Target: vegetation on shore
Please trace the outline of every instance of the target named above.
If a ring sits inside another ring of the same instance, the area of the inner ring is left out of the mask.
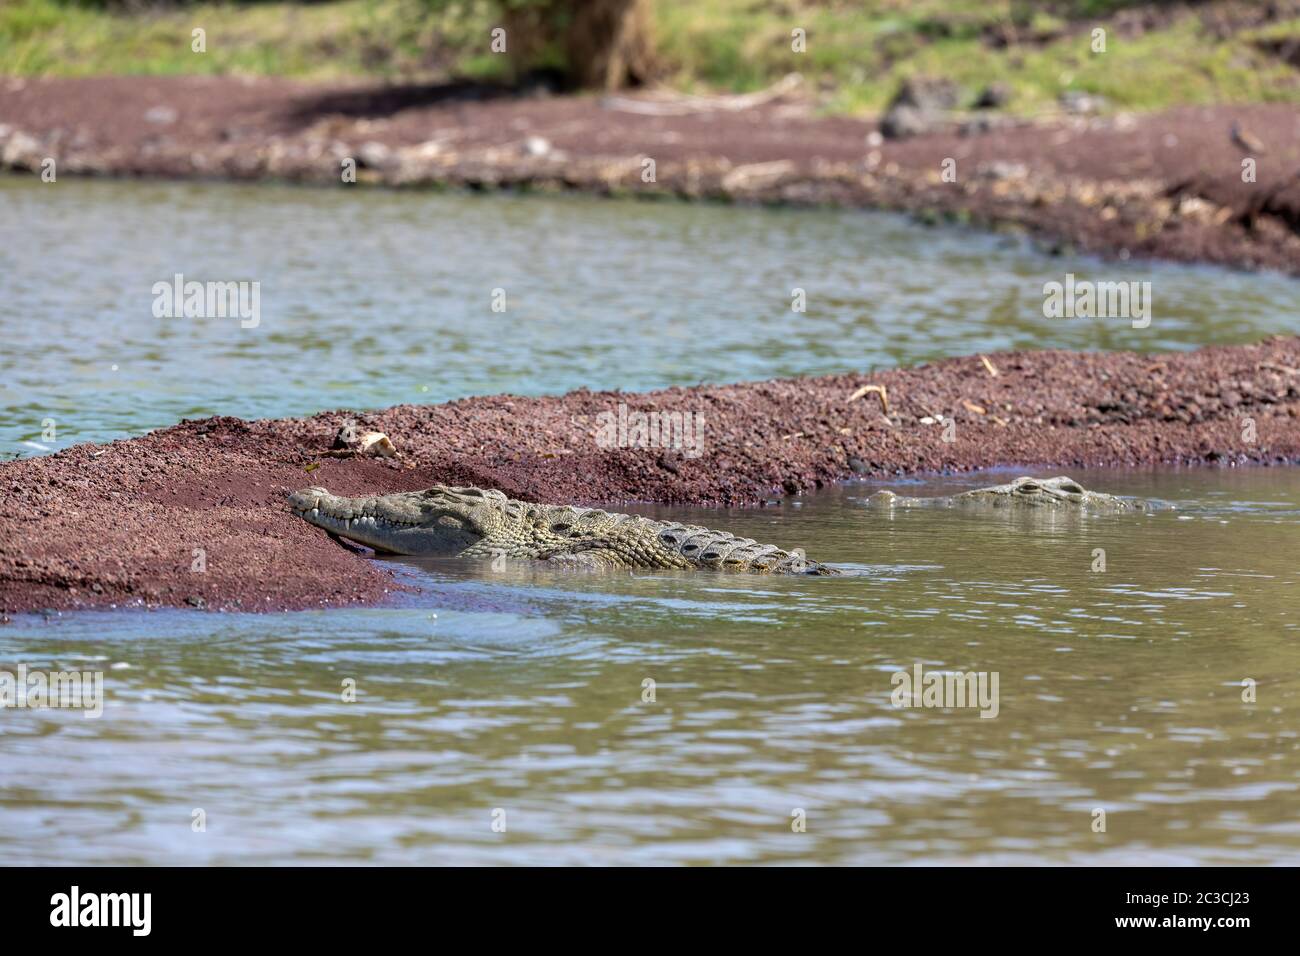
[[[1049,5],[980,0],[834,0],[809,4],[780,0],[653,0],[653,37],[658,80],[673,88],[695,92],[759,90],[791,72],[801,73],[833,113],[881,110],[903,77],[915,74],[941,75],[959,82],[969,97],[995,81],[1012,90],[1011,111],[1032,112],[1053,104],[1065,89],[1101,95],[1118,108],[1153,109],[1184,103],[1300,100],[1300,16],[1262,21],[1246,5],[1227,2],[1184,7],[1105,0],[1065,0]],[[491,29],[504,20],[502,5],[479,0],[337,0],[321,3],[199,3],[155,6],[146,0],[9,0],[0,7],[0,73],[21,76],[78,76],[112,74],[243,74],[330,80],[361,77],[399,81],[450,78],[509,79],[519,65],[489,50]],[[191,31],[206,30],[206,53],[191,52]],[[1106,27],[1106,53],[1094,53],[1092,29]],[[792,50],[794,30],[805,30],[806,52]],[[538,51],[539,66],[557,55],[554,44]],[[1216,20],[1209,17],[1218,7],[1228,11]]]

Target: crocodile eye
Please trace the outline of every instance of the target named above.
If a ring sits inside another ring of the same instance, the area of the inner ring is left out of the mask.
[[[1039,490],[1038,484],[1034,482],[1024,482],[1017,490],[1022,493],[1031,493]]]

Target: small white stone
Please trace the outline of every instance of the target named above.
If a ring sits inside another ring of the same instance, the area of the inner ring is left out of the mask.
[[[548,154],[552,151],[552,146],[550,142],[544,138],[537,136],[530,136],[524,142],[523,149],[526,155],[533,156],[544,156]]]
[[[176,122],[178,115],[177,111],[171,107],[161,106],[150,108],[145,114],[145,120],[148,122],[163,125],[167,125]]]
[[[374,168],[382,167],[390,162],[392,158],[392,150],[387,146],[377,141],[370,141],[361,145],[357,152],[358,157],[368,166]]]

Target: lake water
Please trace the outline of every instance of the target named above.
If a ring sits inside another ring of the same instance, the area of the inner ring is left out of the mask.
[[[1167,349],[1256,340],[1267,333],[1296,331],[1296,284],[1283,277],[1151,264],[1113,264],[1048,258],[1011,239],[957,230],[921,228],[897,217],[856,212],[743,209],[684,204],[227,185],[0,179],[0,453],[36,453],[27,440],[49,448],[116,438],[199,416],[281,417],[341,407],[372,408],[493,393],[552,394],[582,387],[638,389],[865,370],[1007,348]],[[1043,286],[1071,271],[1082,279],[1151,281],[1154,311],[1149,329],[1133,329],[1129,320],[1044,319]],[[154,286],[179,274],[191,281],[258,281],[260,313],[255,329],[232,319],[154,318]],[[791,311],[793,289],[805,290],[807,312]],[[505,313],[491,309],[496,289],[504,290]]]
[[[0,847],[8,860],[42,863],[992,863],[1300,863],[1300,841],[1300,469],[1076,472],[1089,488],[1169,500],[1173,511],[1106,516],[871,510],[863,502],[876,485],[853,484],[752,512],[643,507],[806,551],[849,572],[839,578],[767,578],[705,574],[590,574],[394,559],[393,568],[420,591],[387,608],[255,616],[177,611],[22,616],[0,630],[0,670],[88,670],[104,674],[104,716],[88,720],[75,710],[0,709]],[[635,388],[867,368],[1012,346],[1179,348],[1206,341],[1245,341],[1293,325],[1294,283],[1209,270],[1054,261],[1007,239],[917,227],[889,216],[550,199],[71,181],[50,186],[0,179],[0,448],[14,454],[131,434],[198,414],[282,415],[501,391],[556,392],[581,385]],[[1152,280],[1156,301],[1153,326],[1041,319],[1042,284],[1065,273]],[[173,275],[263,282],[260,325],[152,318],[150,286]],[[996,717],[970,707],[896,707],[896,675],[917,668],[997,676]],[[1006,474],[892,484],[910,494],[950,493]],[[794,286],[808,290],[808,314],[789,312]],[[507,290],[507,313],[490,311],[492,288]],[[57,420],[57,439],[44,441],[40,421]]]

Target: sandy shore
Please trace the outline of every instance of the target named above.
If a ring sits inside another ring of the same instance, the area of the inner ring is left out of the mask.
[[[1285,103],[1187,108],[1154,115],[1087,117],[1053,116],[1019,124],[993,114],[974,120],[992,129],[936,132],[906,140],[876,142],[874,121],[820,116],[798,92],[748,109],[681,109],[645,94],[604,100],[595,97],[521,96],[476,86],[320,86],[275,79],[140,76],[85,79],[0,80],[0,167],[36,174],[51,157],[59,174],[296,181],[355,188],[365,184],[571,190],[634,196],[672,196],[756,203],[829,204],[909,211],[928,221],[947,220],[1025,232],[1054,249],[1274,269],[1300,275],[1300,113]],[[1235,123],[1262,147],[1255,157],[1230,137]],[[1242,182],[1242,159],[1257,161],[1256,182]],[[356,161],[357,183],[343,184],[342,162]],[[954,161],[955,181],[943,181],[944,160]],[[653,181],[646,181],[646,160],[654,160]]]
[[[1029,352],[962,358],[883,373],[664,390],[645,394],[579,391],[555,398],[483,397],[430,406],[405,405],[369,413],[327,412],[305,419],[246,421],[227,417],[187,422],[140,437],[0,465],[0,611],[101,606],[195,606],[265,610],[379,602],[395,584],[384,567],[348,551],[286,511],[286,493],[316,483],[343,495],[414,489],[441,482],[496,487],[514,496],[550,502],[611,503],[634,501],[753,506],[850,478],[1021,464],[1060,471],[1082,466],[1181,463],[1300,463],[1300,338],[1273,338],[1257,345],[1160,354]],[[617,414],[620,403],[630,411],[682,412],[703,419],[698,457],[667,448],[602,448],[602,414]],[[388,434],[401,452],[396,459],[330,457],[325,454],[340,425],[350,420]],[[876,390],[853,397],[867,385],[884,386],[889,414]],[[953,422],[948,442],[940,416]],[[206,570],[194,571],[198,548]]]

